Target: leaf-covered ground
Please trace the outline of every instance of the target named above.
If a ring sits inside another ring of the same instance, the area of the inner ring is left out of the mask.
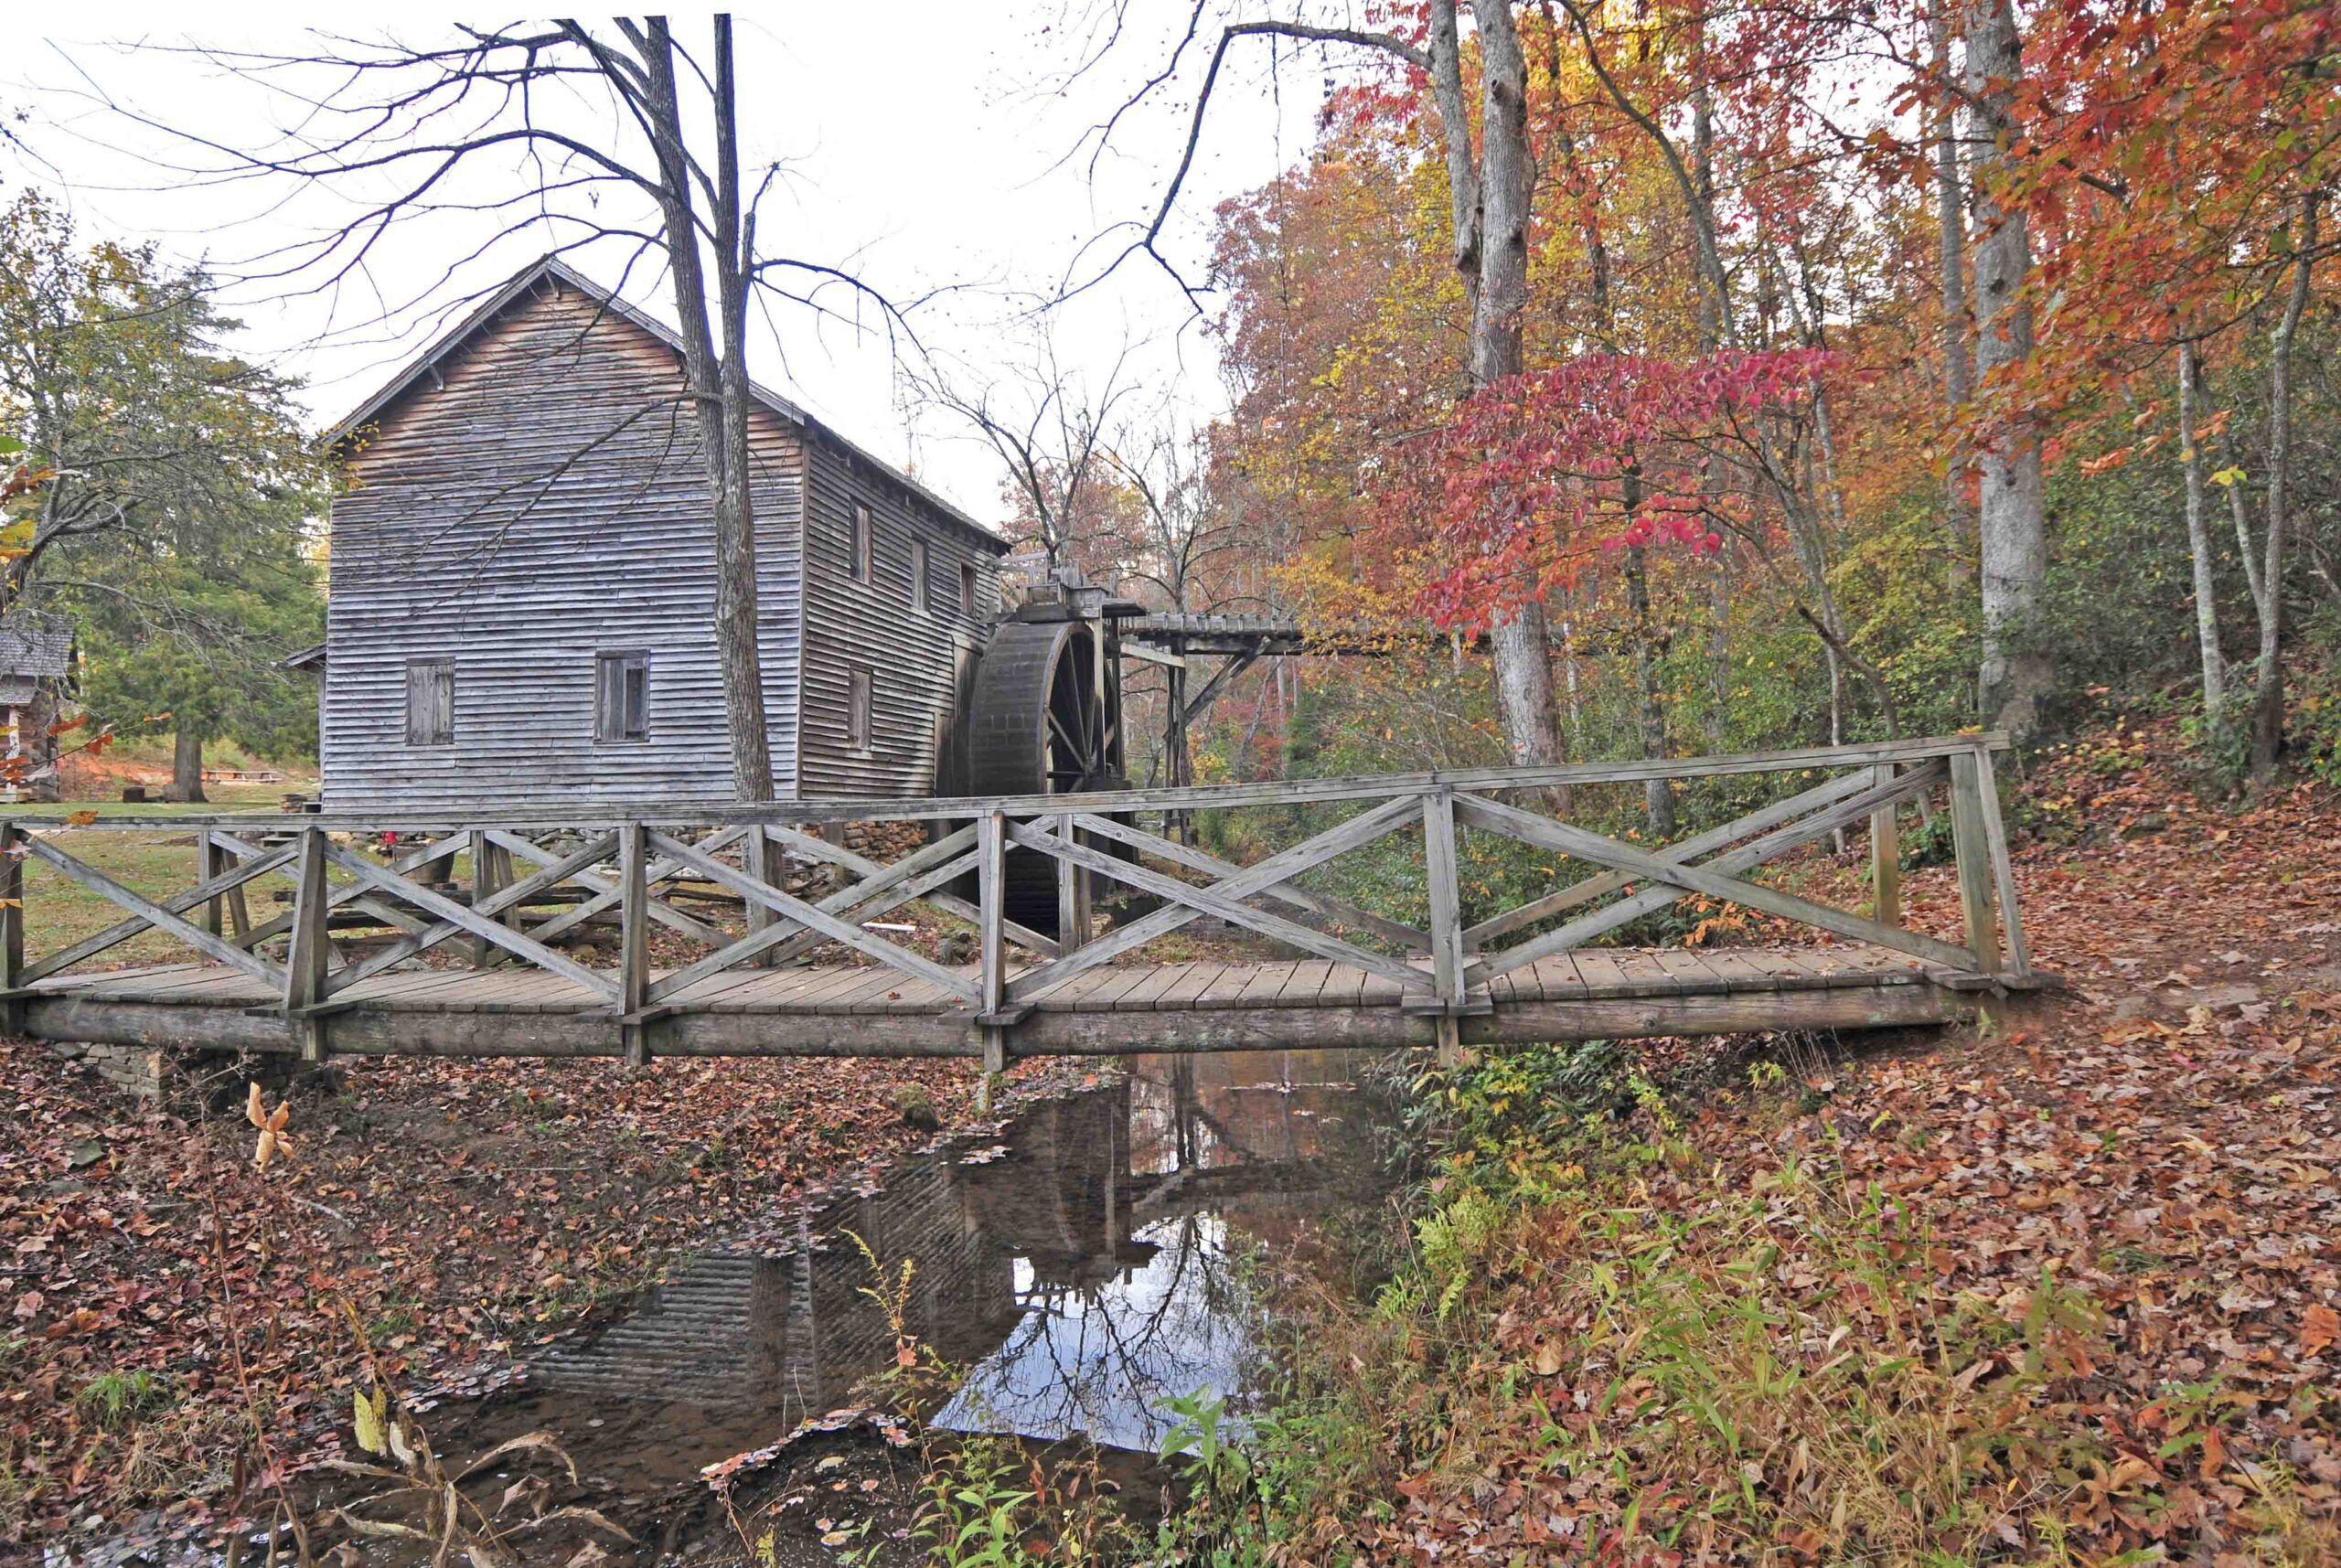
[[[2122,730],[2046,760],[2026,789],[2017,876],[2036,954],[2070,984],[2066,995],[2004,1008],[1981,1030],[1845,1056],[1775,1042],[1716,1061],[1688,1052],[1644,1052],[1634,1084],[1707,1086],[1646,1098],[1629,1134],[1535,1121],[1555,1083],[1493,1057],[1454,1084],[1447,1169],[1404,1285],[1314,1360],[1319,1415],[1290,1502],[1266,1508],[1260,1527],[1306,1560],[1676,1563],[2341,1562],[2341,813],[2330,793],[2305,785],[2238,812],[2197,803],[2162,763],[2174,738]],[[1914,922],[1953,927],[1948,873],[1929,868],[1913,878]]]
[[[139,1103],[34,1044],[0,1043],[0,1547],[144,1505],[233,1489],[232,1456],[247,1439],[247,1401],[230,1345],[235,1329],[253,1397],[286,1464],[299,1464],[318,1435],[347,1416],[357,1339],[334,1308],[346,1301],[410,1389],[457,1371],[498,1366],[506,1350],[639,1283],[668,1255],[748,1214],[913,1147],[937,1124],[972,1119],[975,1072],[964,1063],[831,1061],[662,1061],[644,1074],[607,1062],[350,1061],[339,1093],[295,1089],[288,1128],[294,1154],[263,1175],[252,1168],[255,1136],[240,1114],[197,1118],[185,1100],[169,1109]],[[225,1220],[225,1247],[215,1249],[215,1215]]]

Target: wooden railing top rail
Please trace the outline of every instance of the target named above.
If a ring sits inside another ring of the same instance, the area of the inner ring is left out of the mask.
[[[1916,763],[2008,748],[2006,733],[1995,731],[1949,736],[1643,762],[1585,763],[1520,768],[1481,768],[1061,795],[732,802],[624,801],[593,808],[409,809],[310,814],[109,815],[77,825],[67,809],[0,811],[20,826],[48,829],[274,832],[294,824],[334,831],[439,833],[482,827],[605,830],[630,823],[662,828],[716,823],[796,827],[850,821],[918,821],[971,819],[996,814],[1025,817],[1076,812],[1111,816],[1138,813],[1385,799],[1441,790],[1519,790]]]

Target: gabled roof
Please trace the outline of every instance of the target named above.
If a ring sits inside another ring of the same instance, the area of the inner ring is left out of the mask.
[[[396,372],[387,383],[325,432],[327,444],[338,444],[387,411],[450,355],[534,288],[549,281],[583,294],[609,313],[657,339],[679,357],[684,352],[680,337],[672,328],[583,275],[557,255],[549,254],[529,264],[492,293],[474,311]],[[1005,553],[1010,547],[998,535],[925,486],[850,441],[782,395],[752,381],[750,394],[771,413],[839,447],[896,483],[998,551]]]
[[[70,624],[18,612],[0,618],[0,675],[35,679],[62,677],[71,669],[75,636]]]

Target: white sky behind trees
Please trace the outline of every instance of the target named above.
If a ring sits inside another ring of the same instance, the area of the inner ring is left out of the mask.
[[[778,158],[786,176],[762,208],[758,249],[847,269],[895,301],[918,301],[912,325],[964,393],[1031,357],[1033,302],[1101,266],[1128,241],[1110,227],[1149,219],[1178,161],[1213,30],[1198,38],[1170,90],[1127,119],[1093,170],[1085,134],[1168,59],[1189,18],[1187,0],[1131,0],[1119,42],[1083,73],[1105,23],[1076,0],[899,0],[895,5],[752,5],[734,9],[744,178]],[[311,293],[322,273],[274,283],[251,276],[254,259],[347,221],[349,200],[275,179],[208,184],[184,172],[221,159],[134,117],[251,152],[292,123],[298,103],[188,51],[197,48],[286,55],[319,53],[315,7],[261,3],[206,16],[192,7],[110,4],[16,15],[9,64],[0,65],[0,109],[19,145],[0,144],[0,201],[32,185],[61,196],[87,237],[156,241],[173,260],[205,262],[227,279],[227,304],[245,324],[239,351],[301,377],[319,426],[354,407],[476,295],[548,249],[558,224],[506,238],[442,283],[440,275],[507,221],[463,211],[424,214],[396,229],[373,252],[370,290]],[[899,372],[907,355],[864,304],[864,329],[775,299],[753,369],[828,422],[989,521],[1005,517],[999,460],[957,416],[906,400]],[[1213,208],[1306,155],[1334,54],[1253,38],[1233,54],[1165,247],[1194,283],[1205,276]],[[1102,384],[1123,357],[1140,393],[1118,409],[1185,422],[1208,419],[1227,402],[1212,349],[1175,283],[1139,256],[1053,315],[1055,353],[1075,379]],[[336,12],[331,25],[350,41],[433,42],[449,36],[450,9],[412,5]],[[531,180],[517,156],[473,165],[460,194],[476,201],[510,195]],[[603,283],[616,283],[630,247],[614,239],[569,259]],[[652,262],[638,270],[629,295],[671,321],[667,284]],[[710,12],[672,13],[678,38],[704,60]],[[327,79],[305,70],[284,85],[316,93]],[[858,307],[839,290],[824,300],[840,316]]]

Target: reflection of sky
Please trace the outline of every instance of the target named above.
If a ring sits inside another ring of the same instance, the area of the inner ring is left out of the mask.
[[[1021,1258],[1015,1263],[1016,1288],[1028,1311],[1003,1346],[975,1367],[934,1424],[947,1430],[1004,1432],[1047,1441],[1084,1434],[1101,1445],[1152,1452],[1175,1421],[1167,1402],[1202,1389],[1233,1401],[1250,1344],[1248,1304],[1227,1267],[1228,1231],[1216,1217],[1199,1216],[1160,1220],[1136,1232],[1136,1239],[1158,1249],[1150,1260],[1092,1291],[1034,1296],[1032,1268]]]

